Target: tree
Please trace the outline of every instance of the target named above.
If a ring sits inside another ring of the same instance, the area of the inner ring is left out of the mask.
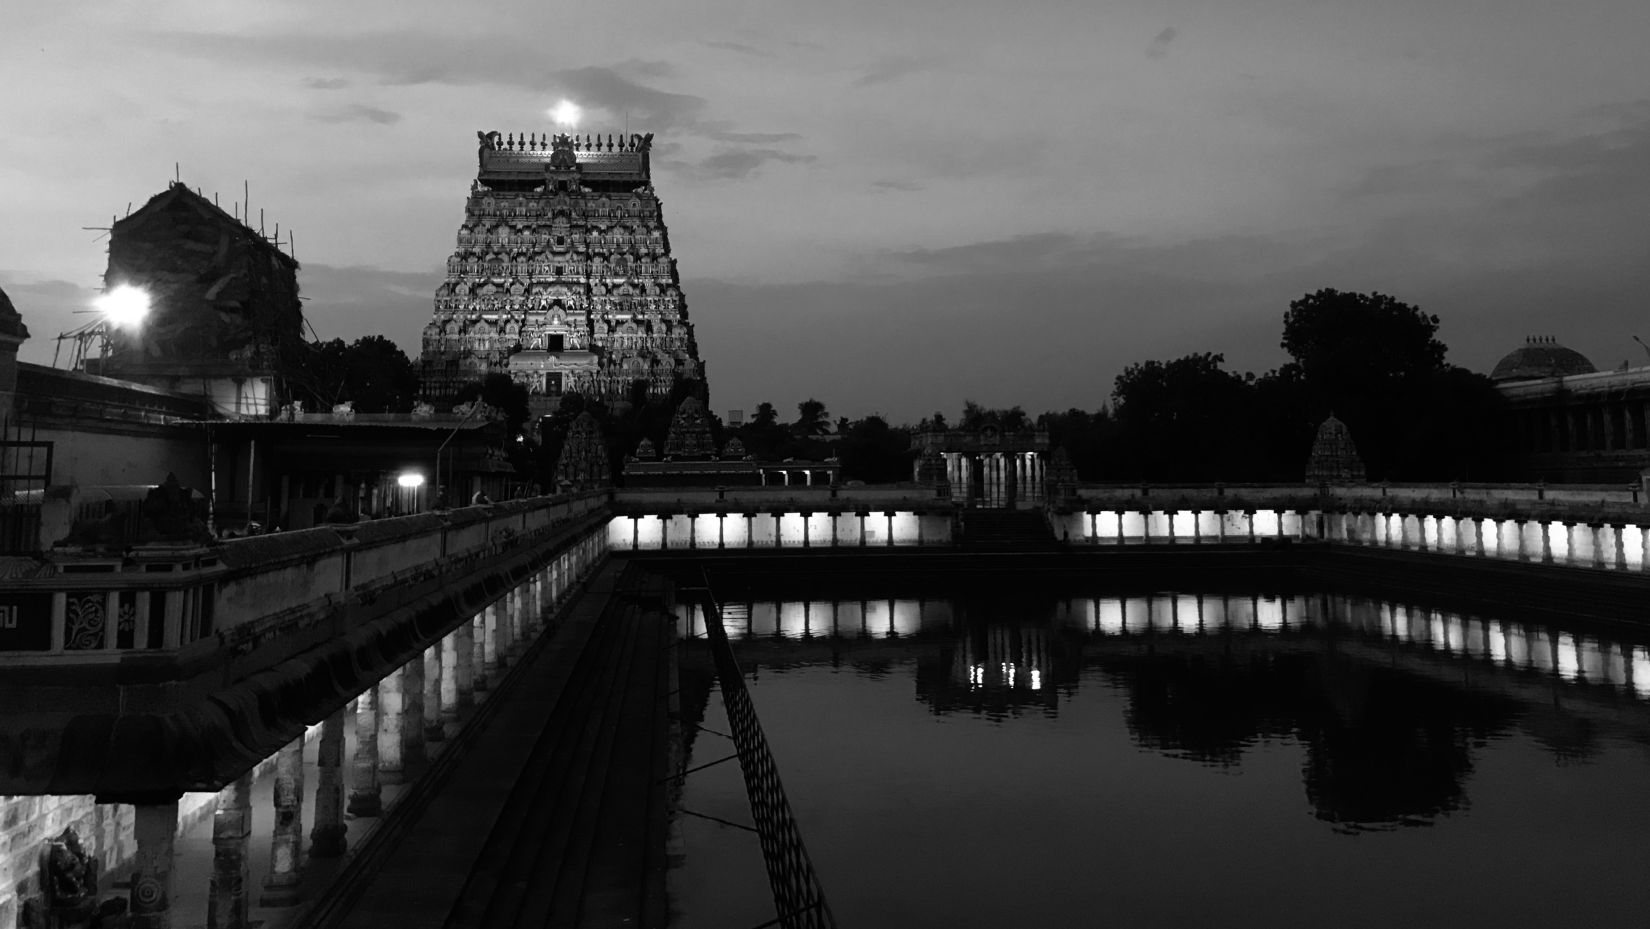
[[[1122,478],[1161,481],[1247,480],[1255,477],[1253,432],[1249,422],[1252,413],[1253,377],[1223,370],[1223,355],[1203,352],[1167,362],[1151,361],[1129,365],[1115,380],[1113,407],[1127,456],[1118,462]]]
[[[850,424],[841,430],[841,437],[836,446],[844,479],[864,481],[868,483],[893,483],[911,478],[910,430],[892,428],[881,416],[872,415]]]
[[[1441,372],[1447,348],[1435,336],[1440,319],[1387,295],[1348,293],[1325,288],[1291,302],[1285,316],[1281,347],[1291,356],[1306,381],[1323,391],[1356,393],[1383,382]]]
[[[1348,424],[1372,480],[1442,480],[1495,477],[1497,447],[1488,425],[1498,417],[1502,400],[1484,376],[1445,363],[1447,348],[1436,336],[1440,318],[1387,295],[1345,293],[1326,288],[1293,301],[1285,315],[1282,346],[1294,359],[1269,377],[1268,393],[1297,416],[1303,414],[1311,425],[1274,422],[1271,431],[1281,440],[1299,442],[1290,452],[1304,462],[1316,424],[1332,413]]]
[[[770,402],[761,402],[757,407],[752,416],[751,425],[763,427],[777,425],[777,411]]]
[[[830,429],[827,410],[825,404],[812,398],[810,398],[798,404],[799,416],[792,428],[798,436],[806,438],[826,434]]]
[[[368,335],[348,344],[341,339],[310,343],[299,354],[296,362],[288,372],[289,390],[293,399],[300,400],[312,410],[327,410],[339,402],[352,401],[357,413],[408,412],[420,388],[415,366],[395,343],[380,335]]]

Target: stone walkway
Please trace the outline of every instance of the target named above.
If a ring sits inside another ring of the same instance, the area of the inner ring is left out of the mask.
[[[388,819],[382,851],[368,850],[358,866],[317,906],[309,925],[351,929],[394,925],[403,929],[494,926],[663,926],[666,911],[664,893],[668,719],[673,673],[669,646],[675,625],[655,590],[644,589],[616,558],[595,577],[574,611],[545,647],[528,654],[503,687],[492,693],[497,710],[456,758],[438,790]]]

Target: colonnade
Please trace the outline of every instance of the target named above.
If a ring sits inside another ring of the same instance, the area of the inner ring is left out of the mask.
[[[1053,513],[1050,518],[1056,537],[1068,543],[1094,545],[1235,542],[1282,538],[1325,541],[1388,548],[1612,570],[1650,571],[1650,526],[1631,523],[1437,515],[1409,512],[1347,512],[1281,509],[1224,510],[1142,510],[1124,509]]]
[[[1047,463],[1040,452],[945,452],[946,472],[954,496],[995,506],[1014,507],[1022,500],[1037,503],[1043,501]]]
[[[1056,538],[1069,544],[1108,545],[1249,542],[1279,538],[1306,539],[1320,538],[1318,512],[1287,509],[1216,510],[1148,510],[1125,509],[1051,513],[1051,522]]]
[[[430,756],[461,729],[471,712],[521,656],[577,582],[599,561],[607,540],[596,532],[568,549],[502,597],[458,625],[272,756],[273,811],[268,872],[255,884],[250,873],[252,790],[257,771],[248,771],[219,791],[212,819],[213,858],[205,924],[216,929],[247,929],[251,906],[280,907],[297,904],[306,861],[341,856],[348,846],[346,818],[378,818],[385,808],[384,786],[402,784],[420,773]],[[134,929],[165,929],[173,924],[171,906],[179,801],[135,805],[135,842],[130,907]],[[306,793],[304,755],[308,741],[315,741],[316,782],[312,793]],[[307,797],[313,802],[312,828],[305,840],[303,808]]]
[[[1332,541],[1466,556],[1604,569],[1641,571],[1650,569],[1650,526],[1629,523],[1459,516],[1438,516],[1414,513],[1355,512],[1326,514],[1328,536]]]
[[[616,516],[609,521],[607,543],[612,550],[635,551],[670,549],[707,550],[785,547],[809,548],[898,547],[948,545],[953,541],[952,512],[948,509],[939,513],[893,510],[687,513]]]

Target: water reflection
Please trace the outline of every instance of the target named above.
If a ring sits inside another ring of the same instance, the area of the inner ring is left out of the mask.
[[[1123,722],[1137,747],[1221,769],[1238,769],[1255,745],[1288,741],[1302,746],[1304,790],[1314,816],[1347,831],[1425,823],[1463,807],[1479,748],[1520,729],[1563,763],[1593,757],[1601,731],[1625,731],[1650,744],[1650,652],[1644,644],[1534,623],[1485,618],[1416,605],[1326,594],[1163,594],[1053,599],[1002,598],[749,601],[724,605],[727,629],[748,666],[774,670],[826,660],[878,678],[896,672],[901,658],[914,665],[915,699],[937,714],[969,713],[1000,722],[1026,715],[1055,717],[1081,686],[1100,682],[1124,694]],[[695,607],[682,606],[678,617],[683,635],[701,635],[704,620]]]

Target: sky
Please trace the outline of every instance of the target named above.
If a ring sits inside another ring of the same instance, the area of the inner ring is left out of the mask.
[[[819,398],[835,417],[879,413],[901,423],[973,402],[1038,410],[1098,409],[1128,363],[1220,351],[1234,370],[1266,371],[1285,360],[1278,344],[1288,302],[1319,288],[1388,293],[1438,316],[1452,362],[1485,372],[1529,335],[1552,335],[1605,368],[1650,360],[1631,336],[1650,337],[1650,5],[1640,0],[1247,0],[1128,0],[713,2],[275,2],[62,2],[6,5],[0,29],[0,281],[34,333],[21,357],[50,364],[57,334],[84,323],[107,259],[98,228],[162,190],[174,174],[230,207],[249,184],[252,209],[293,237],[308,321],[322,338],[387,334],[415,357],[475,173],[476,131],[551,132],[550,109],[565,98],[584,109],[580,132],[654,132],[654,176],[717,412]]]

